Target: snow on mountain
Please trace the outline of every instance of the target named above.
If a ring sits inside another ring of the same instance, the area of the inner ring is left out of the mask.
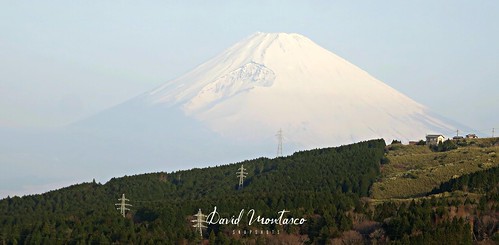
[[[373,138],[398,139],[404,141],[422,139],[428,133],[451,132],[456,128],[452,124],[431,115],[428,109],[373,77],[366,72],[301,35],[282,33],[257,33],[236,44],[209,61],[199,66],[190,72],[144,95],[141,99],[151,106],[162,106],[179,108],[188,116],[206,125],[215,132],[229,139],[258,141],[274,134],[278,129],[282,128],[289,143],[301,148],[323,147],[349,143]]]
[[[55,132],[48,132],[32,136],[13,136],[0,147],[0,161],[9,163],[0,177],[0,196],[9,194],[16,190],[28,193],[41,186],[63,186],[69,183],[93,180],[104,181],[116,176],[156,171],[170,171],[232,162],[264,156],[275,157],[277,147],[276,132],[282,128],[284,136],[283,149],[284,154],[290,154],[298,150],[334,146],[375,138],[384,138],[389,142],[393,139],[405,141],[423,139],[427,133],[439,133],[448,134],[456,129],[466,129],[444,119],[355,66],[299,34],[273,33],[256,33],[186,74],[136,98]],[[22,186],[9,186],[13,176],[22,180]],[[37,164],[37,168],[27,167],[30,162]],[[35,176],[45,176],[41,180]]]

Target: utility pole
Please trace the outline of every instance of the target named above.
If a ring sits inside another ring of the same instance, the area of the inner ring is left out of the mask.
[[[459,135],[459,130],[457,128],[456,133],[456,137],[460,136]]]
[[[198,213],[194,215],[197,218],[193,220],[191,220],[192,223],[196,223],[192,226],[194,227],[199,231],[201,238],[202,236],[202,229],[207,227],[207,226],[203,224],[206,223],[206,215],[203,214],[200,208],[198,212]]]
[[[282,155],[282,146],[283,138],[282,129],[280,129],[277,134],[276,136],[278,140],[277,157],[283,156]]]
[[[247,170],[243,167],[243,163],[240,168],[239,168],[237,173],[236,171],[237,176],[239,179],[239,188],[237,189],[242,189],[243,187],[244,178],[246,178],[246,176],[248,173],[244,171]]]
[[[128,211],[131,210],[127,207],[132,206],[131,204],[127,204],[126,201],[130,201],[130,200],[125,198],[125,194],[122,194],[122,197],[118,199],[121,202],[114,205],[119,206],[117,209],[118,211],[119,209],[121,214],[124,218],[127,210]]]
[[[492,138],[494,138],[495,128],[492,128]]]

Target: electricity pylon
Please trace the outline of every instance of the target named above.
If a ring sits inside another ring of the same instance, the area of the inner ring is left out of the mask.
[[[277,134],[276,136],[278,140],[277,157],[283,156],[282,155],[282,146],[283,138],[282,129],[280,129]]]
[[[243,167],[243,163],[239,169],[238,170],[240,171],[236,172],[237,176],[239,179],[239,189],[242,189],[243,187],[244,178],[246,178],[246,176],[248,173],[244,171],[247,170]]]
[[[202,236],[202,229],[207,227],[207,226],[203,224],[206,223],[206,215],[203,214],[200,208],[198,212],[198,213],[194,215],[197,218],[193,220],[191,220],[192,223],[196,223],[192,226],[194,227],[199,231],[201,238]]]
[[[130,201],[130,200],[125,198],[125,194],[122,194],[122,197],[118,199],[121,202],[114,205],[120,206],[117,209],[118,211],[119,209],[121,214],[124,218],[126,214],[126,210],[127,211],[131,210],[127,207],[132,206],[131,204],[127,204],[126,201]]]

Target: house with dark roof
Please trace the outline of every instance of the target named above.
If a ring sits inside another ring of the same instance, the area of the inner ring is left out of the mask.
[[[426,135],[426,144],[429,145],[435,145],[439,143],[444,141],[445,139],[445,137],[443,135],[439,134],[429,134],[431,135]]]
[[[466,137],[468,139],[475,139],[479,137],[475,134],[467,134]]]

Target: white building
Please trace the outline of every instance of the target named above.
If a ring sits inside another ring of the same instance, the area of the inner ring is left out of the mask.
[[[440,135],[427,135],[426,138],[426,144],[429,145],[435,145],[439,143],[444,141],[445,139],[445,137],[444,136],[439,134]]]
[[[465,138],[471,139],[475,139],[479,137],[475,134],[469,134],[465,136],[467,137]]]

